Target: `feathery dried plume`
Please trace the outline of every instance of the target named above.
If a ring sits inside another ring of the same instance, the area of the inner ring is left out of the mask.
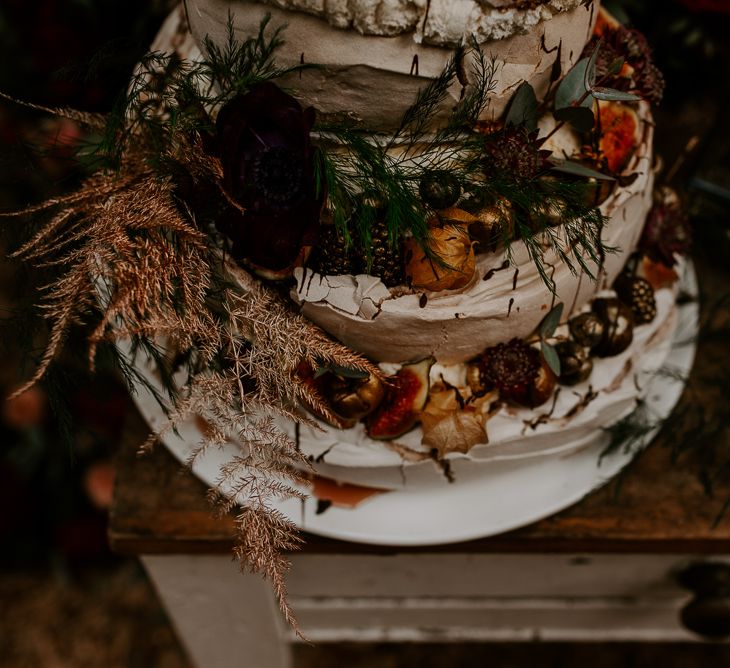
[[[202,417],[208,426],[193,458],[231,441],[241,444],[241,454],[224,467],[214,495],[224,513],[243,503],[236,520],[236,554],[243,568],[261,572],[271,580],[285,617],[298,633],[298,626],[287,601],[284,577],[289,565],[283,552],[297,548],[300,542],[296,526],[272,505],[274,499],[303,497],[303,473],[310,466],[293,441],[274,424],[274,414],[298,421],[311,421],[298,410],[299,402],[315,407],[328,417],[331,413],[313,388],[299,376],[300,366],[338,365],[380,375],[379,368],[330,338],[244,270],[229,263],[178,201],[173,176],[161,176],[144,159],[144,143],[127,151],[117,172],[97,172],[83,183],[78,192],[4,217],[46,216],[46,222],[14,255],[37,266],[54,267],[61,277],[45,288],[41,306],[51,328],[46,350],[33,376],[18,394],[40,380],[60,351],[73,323],[95,322],[89,341],[89,358],[92,368],[98,343],[127,341],[153,355],[171,400],[168,425],[149,439],[148,446],[163,432],[192,417]],[[180,134],[167,150],[165,159],[179,164],[192,182],[219,183],[221,163],[204,152],[199,142]],[[186,381],[164,368],[164,350],[182,353],[190,362]],[[125,368],[135,368],[125,359]]]
[[[46,113],[57,117],[66,118],[75,122],[89,130],[98,132],[103,131],[106,126],[106,116],[102,114],[82,111],[70,108],[51,108],[17,99],[0,91],[0,98],[29,109]]]

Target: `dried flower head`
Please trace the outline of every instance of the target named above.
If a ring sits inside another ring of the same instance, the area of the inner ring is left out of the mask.
[[[551,152],[541,149],[537,136],[537,132],[530,132],[522,126],[510,126],[488,135],[484,143],[484,165],[488,174],[497,174],[501,176],[516,179],[530,180],[536,177],[548,167],[547,159]]]
[[[486,387],[492,387],[498,389],[502,398],[524,404],[527,400],[530,387],[537,377],[540,369],[540,353],[521,339],[514,338],[507,343],[501,343],[496,346],[486,349],[477,362],[481,376],[482,384]]]

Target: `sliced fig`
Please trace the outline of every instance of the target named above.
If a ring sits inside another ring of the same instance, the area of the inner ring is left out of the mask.
[[[415,363],[404,365],[395,376],[390,377],[385,396],[376,410],[366,418],[366,429],[369,436],[374,439],[385,440],[396,438],[411,430],[418,422],[420,414],[424,407],[428,398],[429,384],[429,373],[434,361],[431,357]]]
[[[598,13],[597,19],[594,28],[594,35],[601,36],[608,32],[614,31],[620,28],[622,25],[618,20],[602,7],[600,7]]]
[[[601,102],[599,106],[600,124],[602,134],[600,140],[600,151],[606,159],[608,168],[615,174],[621,173],[626,167],[640,141],[640,120],[635,111],[629,106],[615,102]]]

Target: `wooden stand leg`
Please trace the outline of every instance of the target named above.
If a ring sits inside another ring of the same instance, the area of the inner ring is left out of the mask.
[[[228,556],[182,555],[146,555],[141,559],[168,612],[182,642],[197,668],[291,668],[290,648],[285,639],[282,620],[269,584],[258,575],[242,574]]]

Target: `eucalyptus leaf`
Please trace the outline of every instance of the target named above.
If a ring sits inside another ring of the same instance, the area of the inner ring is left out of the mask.
[[[629,102],[640,101],[642,97],[632,93],[621,91],[614,89],[602,87],[594,87],[591,91],[591,95],[598,100],[611,101],[624,101]]]
[[[551,337],[555,331],[560,322],[562,315],[564,304],[561,302],[554,306],[541,322],[538,328],[538,332],[543,339]]]
[[[554,117],[559,121],[570,123],[578,132],[587,132],[591,130],[595,123],[595,118],[591,108],[583,106],[571,106],[557,109],[553,113]]]
[[[556,376],[560,376],[561,369],[560,360],[557,352],[553,346],[541,340],[541,349],[542,355],[546,363]]]
[[[331,372],[344,378],[357,379],[364,379],[370,377],[368,372],[355,369],[334,364],[328,365],[320,365],[316,370],[314,376],[315,379],[320,377],[326,373]]]
[[[602,40],[599,39],[589,59],[584,72],[584,85],[587,90],[591,90],[594,88],[596,81],[596,63],[602,44]]]
[[[590,178],[594,178],[599,180],[612,181],[616,180],[611,176],[607,175],[576,162],[568,160],[561,160],[552,159],[552,169],[563,173]]]
[[[527,82],[523,82],[517,89],[511,100],[508,112],[505,119],[506,125],[522,126],[526,127],[529,131],[534,131],[537,127],[538,114],[537,113],[537,99],[533,87]]]
[[[589,61],[588,57],[581,60],[570,70],[557,87],[555,95],[555,110],[575,106],[580,102],[582,106],[592,106],[592,101],[589,94],[590,88],[586,86],[587,72]]]
[[[608,73],[612,75],[617,75],[621,70],[626,60],[622,57],[618,57],[612,61],[608,68]]]

